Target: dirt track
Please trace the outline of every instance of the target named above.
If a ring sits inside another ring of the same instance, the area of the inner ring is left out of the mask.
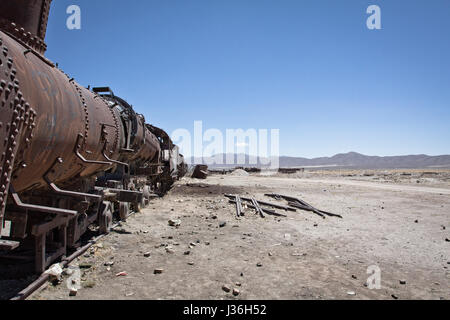
[[[400,299],[450,299],[450,243],[445,240],[450,238],[450,183],[439,181],[438,187],[358,181],[336,176],[326,176],[305,178],[212,176],[204,181],[184,179],[177,184],[167,197],[156,200],[142,213],[131,218],[87,255],[71,265],[88,264],[82,271],[82,286],[76,297],[70,297],[65,282],[55,287],[50,285],[33,295],[33,299],[393,299],[392,295]],[[297,196],[321,209],[341,214],[345,219],[331,218],[323,219],[311,213],[302,211],[285,213],[288,218],[260,217],[248,208],[245,216],[238,220],[233,206],[223,197],[224,193],[250,194],[261,200],[277,202],[263,196],[268,192]],[[368,276],[367,267],[377,265],[381,271],[381,290],[371,290],[364,285]],[[237,297],[222,290],[224,284],[241,292]],[[168,219],[181,219],[179,229],[168,225]],[[163,274],[154,274],[155,268],[164,268]],[[124,270],[128,276],[115,276]],[[115,261],[111,267],[104,264],[110,261]],[[218,226],[223,222],[227,222],[223,228]],[[149,252],[151,257],[143,256]],[[348,295],[352,291],[357,295]]]

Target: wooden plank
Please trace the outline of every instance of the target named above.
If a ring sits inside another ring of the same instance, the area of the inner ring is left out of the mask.
[[[253,206],[254,206],[257,212],[262,218],[265,218],[263,211],[259,205],[255,198],[251,198]]]
[[[281,217],[287,217],[286,215],[280,214],[274,211],[269,209],[261,208],[262,211],[268,215],[276,216]],[[229,202],[233,204],[237,203],[236,202],[234,199],[230,199]],[[252,205],[254,204],[247,204],[248,207],[254,209],[256,208]]]
[[[243,211],[241,200],[239,196],[235,196],[236,210],[236,214],[239,219],[242,215],[242,211]]]

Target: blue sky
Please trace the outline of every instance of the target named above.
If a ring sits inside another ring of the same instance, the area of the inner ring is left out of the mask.
[[[132,0],[125,1],[87,0],[53,1],[46,41],[48,45],[47,56],[84,86],[110,86],[116,94],[127,100],[151,123],[161,127],[170,133],[179,128],[193,129],[194,120],[202,120],[204,128],[233,129],[280,129],[280,151],[282,155],[316,157],[351,151],[372,155],[430,154],[450,154],[450,0],[388,0],[344,0],[340,1],[288,0]],[[67,30],[66,25],[66,8],[72,4],[78,4],[82,11],[82,30]],[[373,4],[380,6],[382,15],[382,30],[368,30],[366,8]]]

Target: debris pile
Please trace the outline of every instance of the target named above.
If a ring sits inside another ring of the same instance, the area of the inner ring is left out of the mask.
[[[283,199],[288,201],[288,206],[285,206],[257,200],[253,197],[252,198],[242,197],[238,195],[233,195],[225,194],[225,197],[227,197],[230,203],[235,204],[236,208],[236,214],[238,218],[245,215],[243,208],[243,201],[248,202],[244,205],[247,207],[256,210],[256,213],[260,215],[263,218],[265,218],[265,214],[273,216],[282,217],[287,217],[286,215],[278,213],[271,209],[265,208],[266,207],[274,208],[279,209],[286,211],[296,212],[298,209],[315,213],[324,219],[327,218],[324,216],[343,218],[341,215],[336,214],[317,209],[306,202],[300,199],[292,197],[275,194],[266,194],[266,196],[279,200]]]
[[[234,170],[231,174],[233,176],[249,176],[249,173],[246,171],[242,169],[238,169]]]
[[[242,201],[248,202],[246,205],[248,208],[255,209],[257,213],[263,218],[265,217],[264,214],[281,217],[287,217],[287,216],[276,212],[273,210],[260,207],[262,206],[280,209],[287,211],[296,211],[296,209],[278,205],[256,200],[255,198],[251,198],[241,197],[237,195],[230,195],[226,194],[225,197],[229,198],[229,202],[236,205],[236,213],[237,217],[245,216],[244,215]]]
[[[306,202],[300,199],[292,197],[282,195],[274,194],[266,194],[266,196],[279,200],[283,199],[287,201],[288,201],[288,205],[291,207],[297,208],[305,211],[309,211],[314,213],[325,219],[325,216],[344,218],[340,215],[336,214],[317,209],[312,206]]]
[[[240,170],[238,169],[246,171],[248,173],[261,173],[262,170],[260,168],[254,167],[236,167],[235,170]]]
[[[206,179],[208,175],[208,166],[206,165],[197,165],[194,170],[193,175],[192,173],[192,178],[201,179]]]

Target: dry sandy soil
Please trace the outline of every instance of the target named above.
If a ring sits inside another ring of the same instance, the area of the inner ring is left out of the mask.
[[[72,269],[81,266],[81,287],[76,297],[70,297],[66,282],[69,276],[64,276],[64,282],[55,286],[49,284],[29,298],[35,300],[62,299],[263,299],[450,299],[450,174],[446,172],[427,176],[418,171],[404,172],[341,172],[309,173],[299,175],[266,177],[258,176],[212,176],[203,181],[186,178],[179,182],[165,198],[155,200],[141,213],[130,218],[87,254],[72,263]],[[298,197],[320,209],[341,214],[343,219],[329,217],[324,219],[314,214],[302,211],[284,213],[288,218],[260,217],[247,208],[244,217],[237,219],[234,206],[224,197],[225,193],[255,196],[259,200],[283,204],[288,203],[264,197],[264,193],[276,193]],[[381,270],[381,289],[371,289],[366,286],[368,267],[376,265]],[[238,297],[226,292],[221,288],[225,285],[239,289]],[[169,226],[168,219],[180,219],[182,224],[177,228]],[[154,274],[154,269],[163,268],[162,274]],[[126,272],[125,276],[116,276],[121,272]]]

